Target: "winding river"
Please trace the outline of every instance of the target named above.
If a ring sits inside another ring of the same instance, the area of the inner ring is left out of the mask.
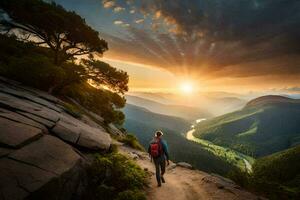
[[[188,140],[196,142],[203,146],[205,149],[222,158],[229,162],[246,171],[250,173],[252,172],[252,164],[254,163],[254,159],[251,157],[243,154],[232,149],[216,145],[213,143],[196,137],[192,134],[195,132],[194,125],[190,127],[193,128],[185,134]],[[200,123],[200,122],[206,120],[204,119],[198,119],[197,121],[196,119],[196,124]]]

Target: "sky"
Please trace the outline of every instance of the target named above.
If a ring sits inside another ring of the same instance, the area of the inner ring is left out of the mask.
[[[68,10],[73,10],[84,18],[89,25],[99,32],[100,37],[108,41],[109,49],[101,59],[120,69],[127,71],[130,76],[129,86],[131,91],[174,91],[182,85],[187,83],[200,91],[228,91],[232,92],[267,91],[277,91],[299,92],[300,84],[300,0],[295,0],[54,0]]]

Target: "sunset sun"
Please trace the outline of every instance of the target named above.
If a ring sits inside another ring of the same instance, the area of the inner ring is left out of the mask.
[[[180,85],[180,90],[184,93],[189,94],[193,92],[194,90],[192,83],[188,82],[185,82]]]

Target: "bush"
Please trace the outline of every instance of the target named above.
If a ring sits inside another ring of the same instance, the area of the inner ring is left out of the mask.
[[[132,161],[126,157],[117,153],[113,152],[106,155],[99,155],[99,154],[95,156],[95,161],[90,168],[89,172],[91,179],[91,186],[95,191],[95,197],[99,199],[105,199],[109,200],[114,199],[122,200],[131,199],[141,200],[145,199],[145,195],[142,191],[147,182],[146,183],[147,174],[138,166]]]
[[[127,135],[119,140],[121,142],[122,142],[127,145],[133,148],[138,150],[145,151],[144,147],[139,143],[137,138],[134,135],[130,134],[125,134]]]

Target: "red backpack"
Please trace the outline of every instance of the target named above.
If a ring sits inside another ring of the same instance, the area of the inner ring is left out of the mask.
[[[150,152],[151,156],[155,158],[156,157],[158,157],[163,154],[163,150],[162,145],[160,139],[156,139],[155,141],[150,144]]]

